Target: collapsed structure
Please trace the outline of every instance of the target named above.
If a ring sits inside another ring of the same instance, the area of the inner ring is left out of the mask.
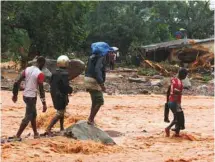
[[[167,60],[171,63],[176,63],[180,65],[180,66],[184,66],[188,68],[192,71],[194,71],[198,69],[199,68],[211,69],[212,66],[213,68],[214,62],[214,38],[210,38],[208,39],[198,40],[186,39],[174,40],[172,41],[159,43],[145,46],[143,46],[136,48],[136,52],[143,58],[145,64],[146,64],[155,69],[159,71],[165,75],[169,75],[169,72],[162,67],[162,66],[155,62],[167,61]]]

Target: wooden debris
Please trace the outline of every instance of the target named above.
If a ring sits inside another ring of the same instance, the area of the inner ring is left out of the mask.
[[[152,68],[163,74],[165,76],[170,76],[170,72],[169,72],[159,64],[158,63],[154,63],[154,62],[148,60],[144,60],[144,62]],[[143,63],[140,64],[145,65]]]

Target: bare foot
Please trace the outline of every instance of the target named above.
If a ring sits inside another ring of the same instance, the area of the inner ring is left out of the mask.
[[[34,134],[34,139],[36,139],[40,138],[40,134],[38,132]]]
[[[54,136],[52,132],[51,131],[47,131],[43,134],[46,136],[47,136],[51,137]]]
[[[169,137],[170,135],[170,130],[167,128],[165,128],[166,137]]]
[[[173,137],[182,137],[177,133],[173,135],[175,136]]]
[[[90,125],[94,125],[95,124],[94,121],[87,120],[89,121],[86,122]]]

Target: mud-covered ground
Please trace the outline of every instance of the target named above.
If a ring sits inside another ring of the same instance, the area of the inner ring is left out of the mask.
[[[182,105],[186,119],[186,129],[181,132],[182,137],[172,137],[173,133],[170,138],[165,137],[163,129],[168,125],[163,120],[163,107],[165,100],[165,96],[152,94],[148,95],[110,95],[104,94],[105,103],[97,115],[96,122],[100,128],[109,133],[113,138],[117,144],[116,146],[105,146],[101,144],[90,141],[77,141],[64,137],[60,137],[33,139],[33,135],[30,126],[24,131],[23,136],[24,137],[31,133],[29,138],[21,142],[17,142],[2,144],[2,161],[7,162],[68,162],[146,162],[162,162],[166,161],[171,162],[175,161],[179,162],[212,162],[214,159],[214,98],[207,96],[183,96]],[[25,106],[22,100],[22,92],[19,93],[18,103],[14,104],[11,100],[11,91],[1,91],[1,99],[2,103],[1,110],[1,135],[4,137],[11,136],[15,134],[24,115],[25,110]],[[67,108],[67,117],[64,124],[68,126],[80,119],[86,119],[90,110],[90,97],[88,93],[83,92],[79,92],[70,96],[70,102]],[[44,115],[42,112],[42,106],[39,98],[37,103],[39,132],[43,133],[47,124],[54,112],[49,92],[46,94],[48,110]],[[60,128],[54,128],[57,130]]]
[[[24,138],[23,142],[16,142],[1,144],[1,160],[5,162],[68,162],[145,162],[189,162],[193,161],[202,162],[212,162],[214,158],[214,82],[205,82],[193,79],[191,80],[192,86],[190,90],[184,90],[184,96],[182,101],[182,105],[185,115],[186,125],[186,129],[182,131],[180,138],[173,137],[173,131],[170,138],[165,137],[164,129],[168,124],[163,122],[163,108],[165,101],[165,95],[167,84],[170,78],[163,78],[162,86],[151,86],[161,80],[150,77],[138,76],[136,72],[125,72],[117,71],[108,72],[106,81],[107,93],[105,93],[105,103],[97,115],[96,120],[98,127],[105,131],[114,139],[117,144],[116,146],[107,146],[91,141],[78,141],[61,136],[49,138],[33,139],[33,135],[30,124],[21,136],[29,138]],[[22,99],[22,92],[19,93],[18,103],[14,104],[11,100],[12,94],[11,89],[15,78],[19,73],[9,68],[2,71],[1,87],[6,90],[1,90],[1,134],[2,138],[15,135],[21,121],[25,112],[25,105]],[[79,120],[87,119],[90,109],[90,96],[85,91],[83,84],[83,76],[80,76],[71,82],[75,92],[70,98],[70,102],[68,106],[65,121],[65,127],[69,126]],[[48,92],[46,95],[48,107],[48,111],[42,114],[42,106],[39,98],[37,104],[38,115],[37,122],[39,132],[43,133],[50,120],[55,113],[50,95]],[[145,79],[147,81],[140,83],[130,82],[129,77]],[[59,130],[59,124],[57,124],[55,130]]]
[[[167,90],[168,85],[170,81],[170,78],[165,77],[161,76],[141,76],[137,74],[137,70],[132,71],[130,68],[131,72],[124,72],[119,69],[115,69],[117,70],[107,72],[105,85],[106,85],[108,95],[129,94],[165,94]],[[191,77],[190,81],[192,86],[188,89],[185,89],[183,93],[186,95],[195,95],[214,96],[214,84],[213,80],[206,82],[200,79],[196,79],[192,77]],[[1,80],[1,85],[2,89],[11,90],[15,79],[18,75],[19,73],[18,72],[13,70],[14,69],[2,69],[2,74],[3,78]],[[70,82],[74,90],[74,92],[83,92],[85,91],[84,82],[84,77],[85,76],[81,75]],[[130,78],[138,79],[143,80],[140,82],[134,82],[130,81]],[[47,91],[49,88],[48,84],[45,86]]]
[[[106,80],[105,84],[107,89],[107,93],[110,95],[127,94],[131,94],[135,95],[138,94],[166,94],[167,88],[170,83],[170,77],[156,76],[143,76],[137,75],[137,72],[123,72],[116,70],[114,71],[108,71],[106,76]],[[190,89],[184,89],[183,92],[184,95],[189,95],[196,96],[200,95],[209,96],[214,96],[214,81],[212,80],[206,82],[199,79],[194,78],[191,77],[190,81],[192,86],[188,88]],[[80,76],[74,79],[71,83],[71,84],[74,88],[75,92],[81,91],[85,91],[84,82],[84,77],[85,76],[81,75]],[[130,81],[130,78],[143,80],[141,81],[143,82],[134,82]],[[161,77],[160,79],[158,78]]]

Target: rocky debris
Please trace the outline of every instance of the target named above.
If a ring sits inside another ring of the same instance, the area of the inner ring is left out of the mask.
[[[191,86],[192,86],[189,78],[187,76],[183,81],[182,79],[183,87],[186,88],[191,88]]]
[[[149,81],[145,78],[135,78],[129,77],[128,80],[130,82],[143,83],[145,83]]]
[[[158,86],[154,86],[153,88],[153,92],[154,90],[155,92],[160,90],[160,87]]]
[[[197,90],[206,91],[208,90],[208,86],[206,85],[200,85],[202,86],[198,86],[197,89]]]
[[[138,70],[136,69],[123,68],[119,68],[116,70],[112,71],[113,73],[115,72],[119,73],[117,72],[138,72]]]
[[[168,87],[170,84],[170,78],[164,78],[163,81],[162,79],[160,85],[161,83],[162,87],[167,88],[168,88]]]
[[[1,86],[1,90],[11,90],[11,87],[7,86]]]
[[[68,137],[80,140],[92,140],[98,142],[102,142],[100,143],[111,145],[116,144],[110,136],[105,132],[95,126],[90,125],[86,122],[88,121],[80,120],[82,121],[79,121],[75,124],[71,126],[66,129],[64,135],[66,135]]]
[[[152,79],[164,79],[164,76],[159,75],[156,75],[152,76]]]
[[[156,86],[161,87],[162,85],[162,80],[160,79],[153,80],[155,79],[151,80],[150,81],[151,85],[150,83],[151,86]]]
[[[139,93],[144,94],[150,94],[149,90],[143,89],[139,91],[141,92]]]
[[[214,79],[213,79],[208,82],[208,83],[212,85],[214,84]]]
[[[14,80],[5,78],[3,79],[1,79],[1,89],[4,90],[12,90],[13,84],[14,84]]]
[[[203,77],[201,75],[197,74],[198,75],[193,75],[192,78],[194,80],[203,80]]]
[[[130,72],[124,73],[118,72],[120,73],[107,73],[107,75],[105,85],[107,89],[107,93],[108,95],[129,94],[149,94],[153,92],[153,93],[158,94],[165,94],[167,90],[167,88],[170,84],[170,77],[164,77],[161,75],[155,75],[151,77],[149,76],[141,76],[136,74],[138,73],[132,73]],[[191,75],[190,74],[190,78],[188,78],[188,83],[184,82],[184,87],[188,89],[189,90],[184,90],[183,94],[186,95],[204,95],[213,96],[214,94],[214,81],[211,76],[208,77],[209,81],[210,82],[205,82],[205,75],[201,75],[201,74],[196,73]],[[18,73],[7,73],[7,69],[4,72],[4,79],[1,79],[1,84],[2,90],[12,90],[14,82],[17,77]],[[74,90],[74,92],[86,91],[83,80],[84,80],[84,76],[81,75],[74,79],[75,80],[70,81],[70,83]],[[45,91],[49,92],[50,88],[48,83],[44,83],[44,85]],[[208,90],[204,90],[205,88],[196,88],[204,84],[205,86],[206,84]],[[24,82],[22,82],[20,87],[20,91],[24,89]],[[161,79],[155,79],[157,78],[163,78]],[[129,79],[131,80],[133,81],[129,81]],[[158,89],[159,86],[159,91]]]

